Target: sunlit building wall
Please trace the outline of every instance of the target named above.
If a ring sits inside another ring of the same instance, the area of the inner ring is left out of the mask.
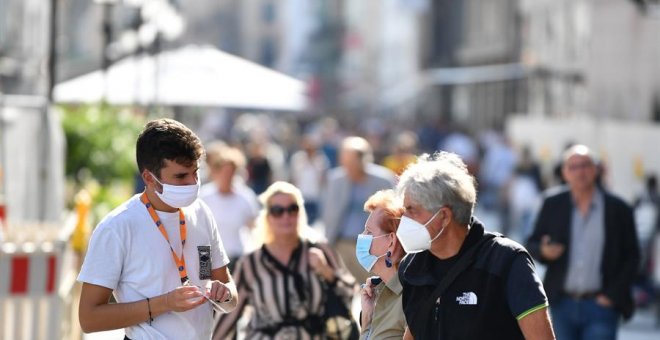
[[[621,119],[639,121],[653,120],[660,121],[660,41],[657,36],[660,31],[660,19],[647,15],[631,1],[603,0],[529,0],[521,2],[521,15],[523,22],[523,46],[521,54],[523,61],[530,71],[529,90],[529,105],[526,111],[531,114],[552,117],[571,117],[585,115],[595,118]]]
[[[507,116],[519,110],[525,103],[525,75],[519,62],[520,39],[519,30],[520,24],[516,0],[477,0],[455,1],[431,1],[431,10],[423,23],[422,61],[425,74],[424,83],[424,99],[421,106],[423,114],[428,117],[440,117],[447,122],[458,123],[475,131],[485,128],[501,128]]]
[[[342,70],[343,98],[348,108],[362,115],[397,113],[405,114],[414,111],[419,93],[418,81],[421,74],[421,39],[420,32],[422,16],[429,6],[416,6],[416,1],[387,0],[383,1],[370,0],[366,1],[345,2],[343,14],[345,25],[343,49]]]
[[[47,91],[48,67],[50,8],[47,2],[39,0],[2,0],[0,4],[0,93],[9,94],[36,95],[46,95]]]

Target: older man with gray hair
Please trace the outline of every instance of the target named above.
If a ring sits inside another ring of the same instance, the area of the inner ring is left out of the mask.
[[[371,146],[364,138],[356,136],[345,137],[342,142],[339,154],[340,167],[330,170],[324,192],[322,210],[322,218],[325,228],[326,237],[330,243],[340,255],[353,276],[360,282],[364,282],[368,275],[356,259],[356,241],[357,235],[363,232],[368,215],[363,209],[364,203],[371,195],[380,190],[392,188],[395,182],[395,174],[388,169],[373,163],[373,155]]]
[[[403,306],[408,328],[405,339],[555,339],[547,310],[548,304],[542,284],[535,272],[532,258],[522,246],[513,241],[492,233],[486,232],[482,223],[472,216],[476,200],[476,190],[474,176],[470,175],[465,164],[455,153],[441,152],[432,156],[423,155],[401,175],[397,190],[403,196],[405,211],[396,234],[408,254],[399,267],[399,276],[403,286]]]
[[[533,256],[548,266],[544,281],[548,292],[553,320],[559,339],[616,339],[619,319],[628,319],[632,316],[634,309],[631,287],[639,266],[639,253],[633,213],[629,205],[597,184],[599,166],[596,156],[587,146],[578,144],[567,149],[563,155],[562,174],[568,186],[552,193],[545,198],[535,224],[534,232],[528,241],[528,247]]]

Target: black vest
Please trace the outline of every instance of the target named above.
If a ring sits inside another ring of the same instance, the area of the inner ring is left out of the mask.
[[[430,339],[525,339],[516,320],[508,305],[506,283],[513,259],[521,253],[529,257],[525,249],[516,243],[501,237],[499,237],[485,243],[476,256],[475,262],[459,275],[456,279],[445,291],[440,300],[432,309],[432,315],[416,315],[422,303],[426,303],[439,281],[438,274],[433,273],[434,261],[440,261],[428,251],[409,255],[400,263],[399,276],[403,286],[403,301],[404,313],[410,330],[415,338],[421,339],[420,334],[432,334],[431,338],[425,335],[423,340]],[[475,220],[472,224],[470,232],[456,258],[458,258],[471,246],[477,243],[484,235],[484,226]]]

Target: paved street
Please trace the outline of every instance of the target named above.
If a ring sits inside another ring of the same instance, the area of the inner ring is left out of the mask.
[[[632,320],[622,326],[619,332],[619,340],[656,340],[660,339],[660,327],[656,326],[653,313],[649,309],[645,310],[638,310]]]

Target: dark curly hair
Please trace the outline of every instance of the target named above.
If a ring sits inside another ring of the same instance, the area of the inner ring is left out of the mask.
[[[166,159],[185,166],[191,166],[200,160],[204,153],[204,149],[201,141],[194,132],[180,122],[170,119],[164,118],[150,121],[146,124],[144,129],[140,134],[137,140],[136,147],[136,155],[137,163],[140,173],[146,169],[152,172],[156,176],[160,177],[160,173]]]

